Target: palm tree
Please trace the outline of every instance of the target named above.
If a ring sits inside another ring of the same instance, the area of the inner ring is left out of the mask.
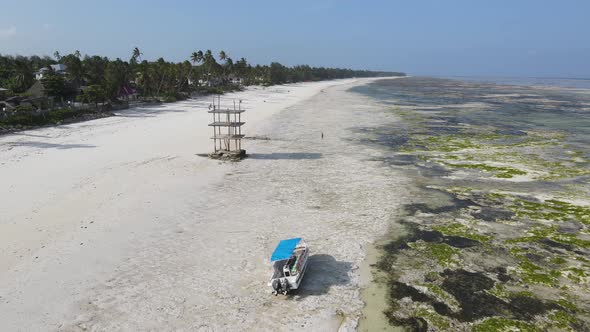
[[[79,59],[81,58],[81,54],[79,50],[76,50],[74,53],[75,56]]]
[[[199,50],[200,51],[193,52],[191,55],[191,60],[193,63],[193,65],[202,61],[203,61],[203,52]],[[192,74],[193,68],[193,66],[191,66],[190,70],[187,77],[187,81],[189,80]]]
[[[224,80],[227,73],[232,74],[232,73],[234,66],[233,60],[229,57],[226,57],[226,58],[225,62],[223,66],[223,70]]]
[[[207,50],[204,55],[203,57],[203,61],[207,68],[207,79],[210,80],[211,78],[211,72],[212,68],[216,63],[215,59],[212,54],[211,50]]]
[[[59,52],[57,51],[55,51],[53,55],[54,55],[55,58],[58,62],[61,61],[61,56]]]
[[[142,57],[140,56],[144,54],[142,53],[141,53],[138,47],[136,47],[133,49],[132,58],[133,59],[136,61]]]
[[[198,52],[193,52],[191,55],[191,61],[195,64],[202,61],[203,59],[203,55],[202,51],[196,51]]]
[[[220,61],[225,61],[227,59],[227,55],[225,51],[221,50],[219,53],[219,57]],[[222,82],[225,78],[225,67],[226,66],[222,67]]]

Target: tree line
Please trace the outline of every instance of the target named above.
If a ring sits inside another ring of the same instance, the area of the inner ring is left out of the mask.
[[[103,56],[83,55],[78,51],[63,56],[56,51],[52,56],[20,56],[0,55],[0,87],[8,89],[13,94],[24,94],[35,82],[35,73],[43,68],[50,68],[44,73],[42,81],[46,95],[61,98],[77,98],[87,102],[116,101],[121,98],[122,90],[128,88],[138,92],[141,96],[155,99],[174,100],[187,96],[194,92],[215,93],[236,89],[240,86],[258,84],[267,85],[297,82],[357,77],[400,76],[404,73],[317,67],[299,65],[290,67],[274,62],[269,65],[252,65],[243,57],[235,61],[224,51],[219,52],[216,58],[211,50],[193,52],[187,60],[180,62],[170,62],[161,57],[155,61],[143,60],[143,54],[137,47],[132,50],[130,59],[126,61],[119,58],[112,60]],[[62,64],[67,67],[65,74],[59,74],[52,71],[50,65]]]

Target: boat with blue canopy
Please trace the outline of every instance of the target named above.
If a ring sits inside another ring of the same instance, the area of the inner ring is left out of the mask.
[[[280,241],[271,256],[270,260],[273,266],[273,273],[268,285],[272,287],[274,295],[282,294],[286,295],[289,291],[298,289],[306,270],[308,258],[308,246],[302,238],[293,238]]]

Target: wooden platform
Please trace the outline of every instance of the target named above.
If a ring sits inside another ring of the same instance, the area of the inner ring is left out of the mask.
[[[229,161],[239,161],[247,156],[245,150],[234,150],[232,151],[219,151],[211,153],[208,156],[213,159]]]
[[[227,121],[225,122],[213,122],[208,125],[208,126],[225,127],[239,127],[245,124],[245,122],[235,122],[231,121],[227,122]]]
[[[236,110],[228,109],[224,110],[218,109],[214,109],[216,110],[212,110],[208,111],[208,113],[217,114],[240,114],[244,112],[246,111],[242,109],[240,110]]]
[[[230,140],[240,139],[245,137],[245,135],[241,134],[217,134],[214,136],[209,138],[212,139],[232,139]]]

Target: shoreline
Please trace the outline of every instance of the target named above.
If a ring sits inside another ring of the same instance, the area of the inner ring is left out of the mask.
[[[369,80],[361,79],[278,86],[226,95],[244,99],[248,137],[266,136],[271,140],[249,140],[246,147],[251,157],[237,164],[221,163],[196,156],[210,149],[206,98],[135,110],[125,110],[115,117],[0,137],[0,152],[8,156],[0,168],[9,188],[11,215],[3,214],[4,254],[2,260],[0,318],[8,328],[47,327],[54,329],[157,329],[163,321],[174,328],[195,328],[196,319],[203,330],[250,326],[266,330],[281,328],[355,329],[363,307],[359,292],[358,270],[365,247],[387,231],[389,215],[399,194],[388,193],[401,179],[385,176],[380,166],[364,159],[381,152],[355,143],[361,150],[345,151],[361,137],[352,128],[371,125],[383,120],[366,112],[377,106],[346,89]],[[266,258],[276,241],[293,233],[312,241],[312,258],[305,291],[285,299],[270,297],[266,286],[267,268]],[[17,174],[29,174],[40,161],[45,165],[45,174],[21,185]],[[297,315],[285,322],[275,321],[277,313],[299,307]],[[229,220],[227,202],[236,202],[233,208],[241,212]],[[360,178],[350,184],[343,174]],[[26,282],[18,282],[25,271],[30,276]],[[321,130],[327,134],[324,140],[315,137]],[[15,222],[28,217],[27,225]],[[39,316],[44,307],[52,310]],[[196,107],[203,112],[188,112]],[[147,316],[157,318],[146,323]],[[247,242],[249,250],[240,249]]]

